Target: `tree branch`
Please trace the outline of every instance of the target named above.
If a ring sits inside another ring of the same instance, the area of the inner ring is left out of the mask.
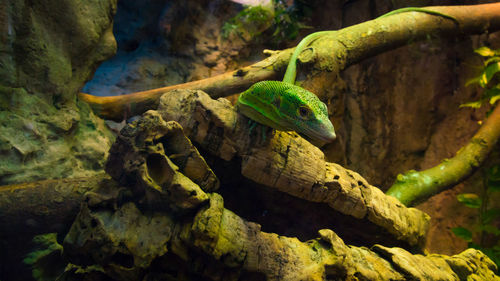
[[[334,76],[339,72],[347,67],[364,59],[404,45],[411,41],[423,39],[429,34],[433,34],[437,36],[454,36],[462,34],[476,34],[498,30],[500,26],[500,3],[460,6],[426,7],[454,17],[460,22],[459,27],[455,22],[443,17],[416,12],[403,13],[369,21],[339,30],[334,37],[328,35],[312,43],[313,56],[302,55],[298,57],[302,63],[315,62],[315,70],[331,72]],[[128,116],[139,115],[149,109],[155,108],[161,95],[169,90],[178,89],[199,89],[204,91],[214,98],[225,96],[243,91],[256,82],[264,80],[280,79],[287,65],[293,49],[289,49],[279,52],[275,52],[267,59],[241,69],[205,79],[172,86],[119,96],[99,97],[81,93],[77,96],[82,100],[90,104],[97,114],[103,118],[119,121]]]
[[[500,136],[500,106],[497,106],[493,112],[484,123],[477,133],[473,137],[468,144],[461,148],[453,158],[444,160],[442,163],[434,167],[420,172],[414,171],[410,171],[403,175],[398,175],[397,180],[385,194],[395,197],[406,205],[413,205],[418,202],[455,185],[470,176],[484,161],[496,144]]]
[[[1,237],[10,236],[26,235],[28,236],[42,233],[53,232],[58,232],[68,227],[74,219],[77,214],[86,192],[97,187],[101,181],[108,179],[108,185],[113,185],[110,177],[104,174],[89,178],[52,179],[29,183],[10,185],[0,187],[0,221]]]

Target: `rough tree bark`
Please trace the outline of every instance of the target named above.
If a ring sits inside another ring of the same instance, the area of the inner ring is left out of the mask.
[[[403,249],[376,245],[371,248],[348,246],[330,229],[318,230],[319,237],[306,242],[261,230],[260,225],[246,221],[225,207],[223,198],[218,194],[209,191],[216,188],[213,174],[186,137],[178,123],[164,121],[157,111],[147,111],[139,122],[126,127],[113,146],[107,172],[136,194],[118,203],[116,196],[107,196],[105,190],[94,192],[82,209],[64,241],[63,247],[70,264],[65,267],[64,280],[79,280],[87,278],[102,280],[108,277],[119,280],[206,280],[458,280],[474,279],[491,280],[500,280],[495,274],[496,266],[480,252],[471,248],[456,256],[430,255],[415,255]],[[204,136],[211,136],[222,128],[214,126]],[[230,142],[230,132],[225,132],[220,137]],[[186,104],[187,108],[198,107],[195,102]],[[201,129],[217,117],[193,129]],[[349,175],[344,179],[342,174],[338,180],[349,180]],[[196,95],[203,93],[198,91],[189,93]],[[208,111],[199,111],[199,116]]]
[[[308,201],[324,203],[339,212],[359,220],[363,219],[382,228],[396,239],[404,242],[411,246],[423,246],[429,218],[417,209],[405,208],[394,198],[387,196],[356,173],[333,163],[326,162],[321,151],[294,132],[283,132],[267,133],[266,142],[261,134],[250,134],[248,119],[237,113],[226,99],[213,100],[203,91],[176,90],[162,96],[158,110],[164,120],[178,121],[185,130],[186,135],[209,153],[226,161],[230,161],[236,158],[242,160],[234,165],[241,165],[241,175],[255,182]]]
[[[15,237],[22,230],[23,235],[34,235],[49,232],[58,232],[67,228],[77,214],[85,193],[99,185],[102,180],[112,180],[104,172],[101,175],[88,178],[54,179],[22,184],[10,185],[0,187],[0,233],[0,237]]]

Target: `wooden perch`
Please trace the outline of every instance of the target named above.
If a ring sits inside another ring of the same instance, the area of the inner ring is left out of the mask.
[[[278,57],[272,56],[258,63],[227,73],[205,79],[161,88],[118,96],[99,97],[83,93],[78,93],[78,98],[89,104],[97,115],[105,119],[120,121],[132,116],[139,115],[148,110],[156,108],[160,97],[164,93],[176,89],[200,89],[212,93],[212,97],[220,97],[244,91],[252,84],[263,80],[268,80],[279,79],[279,74],[284,70],[276,70],[276,67],[282,67],[286,66],[286,62],[275,63]],[[288,53],[292,52],[289,49]]]
[[[430,34],[437,36],[452,36],[466,34],[477,34],[494,31],[500,29],[500,3],[460,6],[426,7],[430,9],[455,17],[460,24],[442,17],[417,12],[403,13],[366,22],[339,30],[334,37],[328,36],[319,39],[312,44],[312,55],[299,56],[299,60],[305,63],[314,61],[316,71],[326,71],[331,72],[333,77],[347,67],[364,59],[404,45],[411,41],[424,39]],[[210,94],[214,98],[226,96],[243,91],[257,81],[266,80],[281,79],[293,49],[289,49],[281,52],[275,52],[268,58],[255,64],[228,73],[197,81],[146,91],[119,96],[101,97],[80,93],[78,98],[90,104],[97,114],[103,118],[120,121],[127,117],[141,114],[147,110],[155,108],[161,95],[169,90],[178,89],[200,89]]]
[[[69,280],[97,280],[105,280],[111,278],[119,280],[161,280],[178,280],[179,275],[185,280],[206,280],[306,280],[310,281],[339,280],[500,280],[495,274],[497,269],[494,263],[479,250],[469,249],[455,256],[435,255],[416,255],[400,248],[390,248],[378,245],[369,248],[346,245],[331,229],[320,229],[317,238],[304,242],[292,237],[287,237],[261,231],[259,225],[245,220],[224,207],[224,202],[220,194],[207,194],[210,200],[193,215],[178,219],[173,215],[163,212],[142,212],[132,201],[114,209],[84,205],[64,242],[64,250],[73,266],[66,266],[64,276]]]
[[[348,245],[331,229],[318,229],[314,238],[304,242],[296,238],[263,231],[260,225],[244,219],[225,207],[224,200],[220,194],[211,192],[218,187],[218,182],[211,170],[185,135],[180,125],[174,121],[164,121],[158,111],[147,111],[140,120],[125,127],[113,146],[107,171],[130,191],[135,191],[135,195],[119,200],[118,191],[111,189],[102,189],[89,196],[63,242],[64,256],[58,252],[51,256],[65,258],[60,269],[65,280],[179,280],[244,280],[448,280],[498,280],[495,264],[479,250],[471,249],[454,256],[413,254],[401,248],[375,245],[368,248]],[[414,209],[407,209],[395,200],[387,197],[356,174],[335,165],[326,165],[322,175],[311,174],[307,166],[312,162],[300,162],[308,152],[315,154],[315,150],[298,136],[284,134],[256,148],[254,142],[244,151],[239,151],[245,144],[238,145],[238,135],[246,133],[245,120],[233,119],[235,115],[226,102],[213,100],[201,91],[177,91],[182,101],[183,113],[178,115],[185,123],[202,122],[190,129],[190,135],[202,141],[204,148],[227,153],[219,150],[229,144],[248,161],[267,163],[267,171],[261,170],[269,179],[259,178],[262,182],[272,181],[280,191],[290,192],[311,200],[332,203],[332,207],[354,216],[377,216],[374,222],[384,221],[400,233],[423,221],[411,215],[426,216]],[[172,95],[162,96],[160,110],[170,111],[165,104]],[[317,171],[325,167],[325,162],[315,158],[318,162],[311,169]],[[288,157],[281,168],[280,157]],[[287,146],[275,145],[286,140]],[[411,220],[411,225],[403,224],[407,219]],[[108,204],[118,200],[121,204]],[[301,163],[303,170],[296,170]],[[239,186],[232,186],[236,193]],[[268,156],[277,159],[276,164]],[[290,190],[284,190],[287,182]],[[360,225],[362,233],[367,230]],[[220,146],[211,147],[214,142]],[[302,143],[297,148],[294,143]],[[309,186],[315,180],[315,186]]]
[[[326,162],[321,151],[294,132],[276,132],[272,134],[267,133],[265,137],[258,133],[261,128],[255,128],[255,134],[250,132],[247,118],[237,113],[227,99],[212,100],[205,92],[188,90],[175,90],[161,96],[158,111],[164,120],[172,120],[180,123],[188,137],[214,156],[230,161],[234,158],[241,159],[241,174],[252,181],[308,201],[326,204],[335,210],[356,219],[365,219],[392,234],[394,238],[414,246],[423,246],[428,225],[429,217],[424,213],[414,208],[406,208],[393,197],[387,196],[356,173],[335,164]]]
[[[497,106],[468,144],[461,148],[453,158],[444,160],[441,164],[423,171],[410,171],[403,175],[398,175],[397,180],[390,188],[387,192],[387,194],[395,197],[407,206],[415,204],[459,183],[468,177],[476,170],[480,167],[491,151],[495,147],[500,137],[500,106]]]
[[[77,214],[86,192],[98,186],[100,182],[111,178],[103,173],[102,175],[89,178],[57,179],[46,180],[30,183],[19,184],[4,186],[0,186],[0,237],[25,235],[29,237],[36,234],[51,232],[56,232],[67,229]],[[111,186],[114,182],[110,181]]]

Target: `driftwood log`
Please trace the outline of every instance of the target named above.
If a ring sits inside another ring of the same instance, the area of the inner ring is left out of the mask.
[[[257,183],[304,200],[326,204],[332,208],[332,214],[336,211],[349,216],[354,220],[365,220],[380,227],[392,235],[391,239],[402,241],[411,246],[423,246],[430,217],[417,209],[405,207],[394,198],[386,195],[379,189],[371,185],[359,175],[334,163],[327,163],[321,150],[293,132],[267,132],[267,141],[263,142],[263,136],[250,132],[247,118],[237,113],[226,99],[213,100],[203,91],[176,90],[162,96],[158,112],[164,119],[178,121],[185,129],[186,135],[209,153],[226,161],[238,159],[236,165],[241,167],[241,175]]]
[[[109,181],[109,185],[116,184],[108,175],[102,172],[102,175],[88,178],[54,179],[22,184],[10,185],[0,187],[0,238],[12,238],[20,235],[29,237],[36,234],[51,232],[58,232],[65,231],[72,222],[79,210],[80,206],[83,201],[85,193],[95,188],[103,181]]]
[[[220,180],[187,136],[207,153],[231,163],[240,162],[241,175],[256,181],[266,188],[288,193],[304,202],[313,201],[328,206],[329,216],[342,214],[357,225],[358,229],[353,228],[353,237],[367,231],[371,235],[390,235],[389,240],[400,240],[405,247],[417,250],[425,236],[428,218],[425,214],[415,209],[405,207],[393,198],[386,196],[355,173],[323,160],[319,150],[294,133],[265,131],[266,139],[258,134],[248,138],[248,120],[235,112],[226,99],[213,100],[201,91],[177,91],[163,96],[158,111],[150,111],[137,121],[126,126],[111,149],[106,171],[114,180],[106,177],[77,182],[60,181],[37,183],[51,197],[58,198],[55,204],[44,204],[56,209],[61,200],[74,198],[71,202],[84,202],[61,247],[54,247],[56,253],[45,258],[63,258],[64,262],[40,261],[42,268],[53,270],[46,264],[64,264],[57,280],[106,280],[110,278],[118,280],[357,280],[500,280],[496,275],[496,266],[481,252],[471,249],[454,256],[413,254],[402,248],[372,243],[378,239],[366,240],[358,246],[347,245],[332,229],[318,228],[315,238],[304,240],[264,231],[260,225],[242,218],[226,207],[225,200],[218,192],[228,188],[239,193],[238,186],[226,186],[225,180]],[[30,188],[2,188],[3,199]],[[62,186],[65,191],[75,190],[77,195],[56,197]],[[46,219],[54,223],[55,210],[48,210]],[[371,232],[369,224],[379,226],[380,233]],[[187,129],[183,130],[180,124],[174,121],[165,121],[162,116],[183,123]],[[36,207],[34,197],[25,205]],[[321,216],[311,209],[309,216]],[[74,217],[73,210],[67,218]]]
[[[129,125],[113,146],[107,171],[133,195],[119,199],[114,195],[108,196],[109,189],[96,190],[89,196],[64,241],[63,245],[69,264],[62,275],[65,281],[91,277],[93,281],[108,278],[120,280],[467,280],[500,280],[495,274],[496,266],[481,252],[470,249],[456,256],[428,255],[415,255],[401,248],[390,248],[376,244],[370,248],[349,246],[330,229],[318,229],[318,238],[303,242],[295,238],[282,236],[262,231],[260,225],[247,221],[226,208],[222,196],[214,192],[218,186],[218,181],[209,167],[185,135],[178,123],[173,121],[165,122],[157,111],[149,111],[139,121]],[[185,133],[192,136],[194,130],[200,132],[206,137],[223,128],[214,126],[203,133],[201,128],[216,119],[208,118],[206,122]],[[201,107],[198,100],[191,104],[186,96],[184,106],[193,109]],[[338,181],[352,182],[351,176],[347,172],[339,175]],[[316,193],[304,186],[309,199],[318,198]],[[237,132],[244,120],[236,119],[233,128]],[[207,96],[199,91],[186,91],[188,95]],[[207,117],[207,111],[198,109],[198,116]],[[293,136],[287,134],[273,138],[289,138],[290,143]],[[230,142],[228,135],[223,132],[219,136]],[[337,190],[341,194],[342,184],[338,183]],[[216,104],[225,105],[224,101],[212,101]],[[262,147],[272,146],[273,139]],[[325,187],[317,186],[318,191],[329,189]],[[399,203],[398,208],[410,211]],[[393,202],[387,196],[389,206]],[[322,173],[329,174],[327,167]],[[221,110],[222,115],[228,112]]]

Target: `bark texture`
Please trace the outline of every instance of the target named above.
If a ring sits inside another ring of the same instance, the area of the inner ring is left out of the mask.
[[[371,248],[348,246],[331,229],[322,229],[317,232],[319,237],[305,242],[296,239],[262,231],[260,225],[245,220],[224,207],[223,198],[218,194],[207,191],[213,188],[213,181],[202,181],[201,186],[195,183],[204,174],[212,177],[203,159],[198,157],[176,122],[165,122],[156,111],[145,113],[144,118],[126,128],[124,136],[119,138],[113,146],[112,158],[115,165],[108,166],[108,170],[117,181],[122,181],[136,196],[119,199],[114,196],[107,196],[105,190],[96,190],[81,210],[64,241],[63,245],[69,264],[57,280],[78,280],[82,278],[130,280],[171,279],[194,280],[400,280],[418,279],[435,280],[479,279],[500,280],[495,274],[496,266],[482,253],[472,249],[451,257],[439,255],[415,255],[401,248],[392,248],[376,245]],[[194,154],[193,160],[202,172],[193,173],[183,165],[173,164],[179,153],[185,156]],[[161,158],[165,163],[161,165],[148,165],[148,159]],[[164,177],[159,177],[157,172],[158,166],[162,167]]]
[[[377,188],[371,185],[359,175],[336,164],[326,162],[320,149],[311,144],[294,132],[265,131],[266,139],[260,134],[249,134],[250,131],[247,118],[237,113],[226,99],[213,100],[203,91],[178,90],[162,96],[158,112],[164,120],[174,120],[186,129],[185,134],[209,153],[226,161],[237,160],[233,164],[241,167],[241,175],[257,183],[308,201],[327,204],[334,210],[361,220],[365,220],[380,227],[392,235],[397,240],[403,241],[409,245],[418,247],[424,244],[429,218],[423,213],[413,208],[405,208],[395,199],[385,195]]]

